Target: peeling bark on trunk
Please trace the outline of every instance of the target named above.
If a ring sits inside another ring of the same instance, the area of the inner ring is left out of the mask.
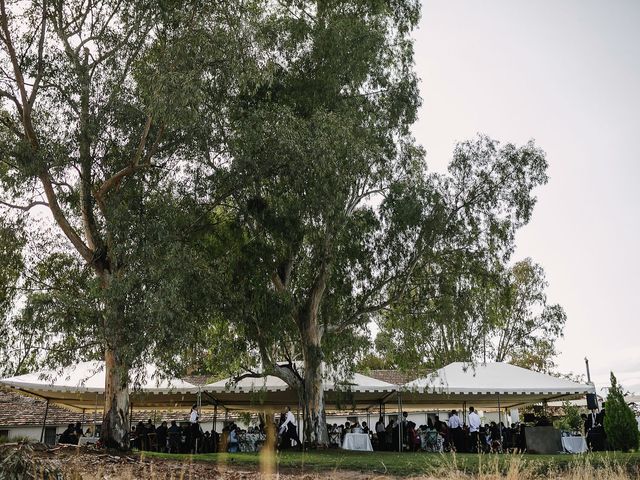
[[[322,360],[322,354],[319,345],[308,345],[304,351],[304,399],[305,403],[304,407],[304,438],[306,443],[313,447],[320,448],[326,448],[329,444],[329,440],[326,425],[326,419],[324,397]]]
[[[314,311],[308,313],[300,320],[304,365],[304,389],[303,393],[304,409],[304,442],[314,448],[325,448],[329,446],[329,441],[326,423],[323,382],[323,356],[321,346],[322,333]]]
[[[129,401],[128,376],[128,367],[122,362],[117,353],[112,349],[108,348],[105,352],[105,400],[103,422],[101,433],[101,439],[107,447],[125,450],[129,448]]]

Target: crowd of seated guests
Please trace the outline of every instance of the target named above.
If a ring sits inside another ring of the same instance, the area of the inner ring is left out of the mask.
[[[58,438],[58,443],[65,444],[70,444],[77,445],[79,441],[79,438],[84,436],[84,435],[80,421],[75,424],[68,424],[68,426]]]
[[[209,431],[203,432],[199,425],[195,437],[189,423],[184,422],[179,425],[173,419],[169,426],[166,421],[162,421],[161,425],[156,428],[151,419],[145,423],[141,421],[134,427],[130,433],[130,442],[133,448],[146,451],[156,451],[166,453],[188,453],[196,451],[196,453],[209,453],[217,451],[217,447],[219,435],[214,431],[211,434]]]
[[[388,451],[410,451],[451,452],[449,451],[496,453],[507,451],[525,450],[524,437],[521,425],[513,424],[509,427],[505,426],[503,422],[492,422],[479,426],[477,436],[471,434],[469,426],[457,417],[457,412],[453,411],[449,413],[449,421],[441,421],[439,416],[429,417],[426,424],[419,425],[409,420],[406,411],[399,420],[393,415],[386,426],[381,416],[371,431],[365,422],[352,424],[348,421],[341,425],[336,424],[328,425],[330,443],[335,446],[340,446],[344,440],[344,436],[348,433],[368,433],[370,437],[375,450]],[[473,444],[477,438],[477,445]]]

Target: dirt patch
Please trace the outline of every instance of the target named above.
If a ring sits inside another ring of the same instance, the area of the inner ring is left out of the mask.
[[[197,480],[204,479],[237,480],[264,480],[268,479],[289,480],[316,480],[320,478],[329,480],[349,478],[351,480],[389,480],[394,477],[343,471],[321,473],[306,473],[296,470],[281,471],[273,475],[263,475],[258,470],[245,466],[221,465],[208,462],[195,462],[148,458],[97,449],[93,447],[60,446],[50,449],[40,444],[10,444],[0,447],[0,460],[9,459],[21,468],[17,475],[5,478],[49,480],[131,480],[135,479],[156,480]],[[0,471],[0,480],[4,478]]]

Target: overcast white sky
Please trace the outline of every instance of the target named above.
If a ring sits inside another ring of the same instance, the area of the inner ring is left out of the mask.
[[[611,369],[626,389],[640,393],[640,280],[640,187],[640,80],[640,0],[423,0],[422,22],[416,36],[416,61],[424,103],[415,130],[416,139],[426,147],[431,170],[444,171],[456,141],[472,137],[481,132],[499,140],[523,143],[532,138],[548,155],[550,182],[536,192],[539,200],[531,223],[518,234],[516,260],[529,256],[546,268],[549,301],[563,305],[568,316],[558,364],[562,372],[585,373],[584,357],[589,356],[592,378],[598,388],[608,386]]]

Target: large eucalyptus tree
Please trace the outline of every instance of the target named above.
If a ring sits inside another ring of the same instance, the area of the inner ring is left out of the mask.
[[[129,373],[145,357],[155,357],[182,343],[167,341],[166,335],[186,336],[191,318],[177,287],[188,280],[180,273],[191,256],[178,245],[192,225],[180,213],[179,189],[186,161],[207,158],[219,151],[215,131],[227,89],[233,83],[244,49],[248,48],[245,25],[251,14],[251,3],[95,0],[43,0],[17,1],[1,0],[0,5],[0,95],[3,105],[0,114],[0,206],[28,213],[48,208],[57,229],[67,240],[49,261],[40,259],[45,266],[56,259],[61,269],[47,272],[58,277],[76,268],[72,284],[86,277],[75,303],[84,301],[92,312],[74,318],[75,308],[65,310],[58,328],[68,327],[68,336],[92,335],[106,363],[106,390],[102,436],[107,445],[128,447]],[[35,311],[50,312],[53,304],[34,299]]]
[[[328,373],[322,365],[339,365],[345,373],[353,369],[355,351],[366,346],[366,330],[371,318],[404,297],[417,267],[428,264],[445,244],[461,243],[479,234],[489,242],[512,233],[511,227],[528,220],[534,201],[530,190],[546,180],[544,156],[530,144],[519,149],[509,145],[497,153],[495,143],[482,138],[457,152],[450,176],[427,175],[421,149],[414,145],[409,130],[420,102],[413,67],[413,46],[409,34],[419,18],[419,3],[412,1],[352,1],[282,2],[272,8],[260,31],[262,58],[271,78],[239,93],[231,111],[228,138],[234,171],[245,187],[234,196],[234,203],[220,219],[229,224],[237,246],[229,251],[228,284],[234,285],[228,296],[229,333],[223,341],[239,367],[257,367],[250,375],[276,374],[299,392],[304,412],[306,441],[318,445],[327,445],[323,383]]]

